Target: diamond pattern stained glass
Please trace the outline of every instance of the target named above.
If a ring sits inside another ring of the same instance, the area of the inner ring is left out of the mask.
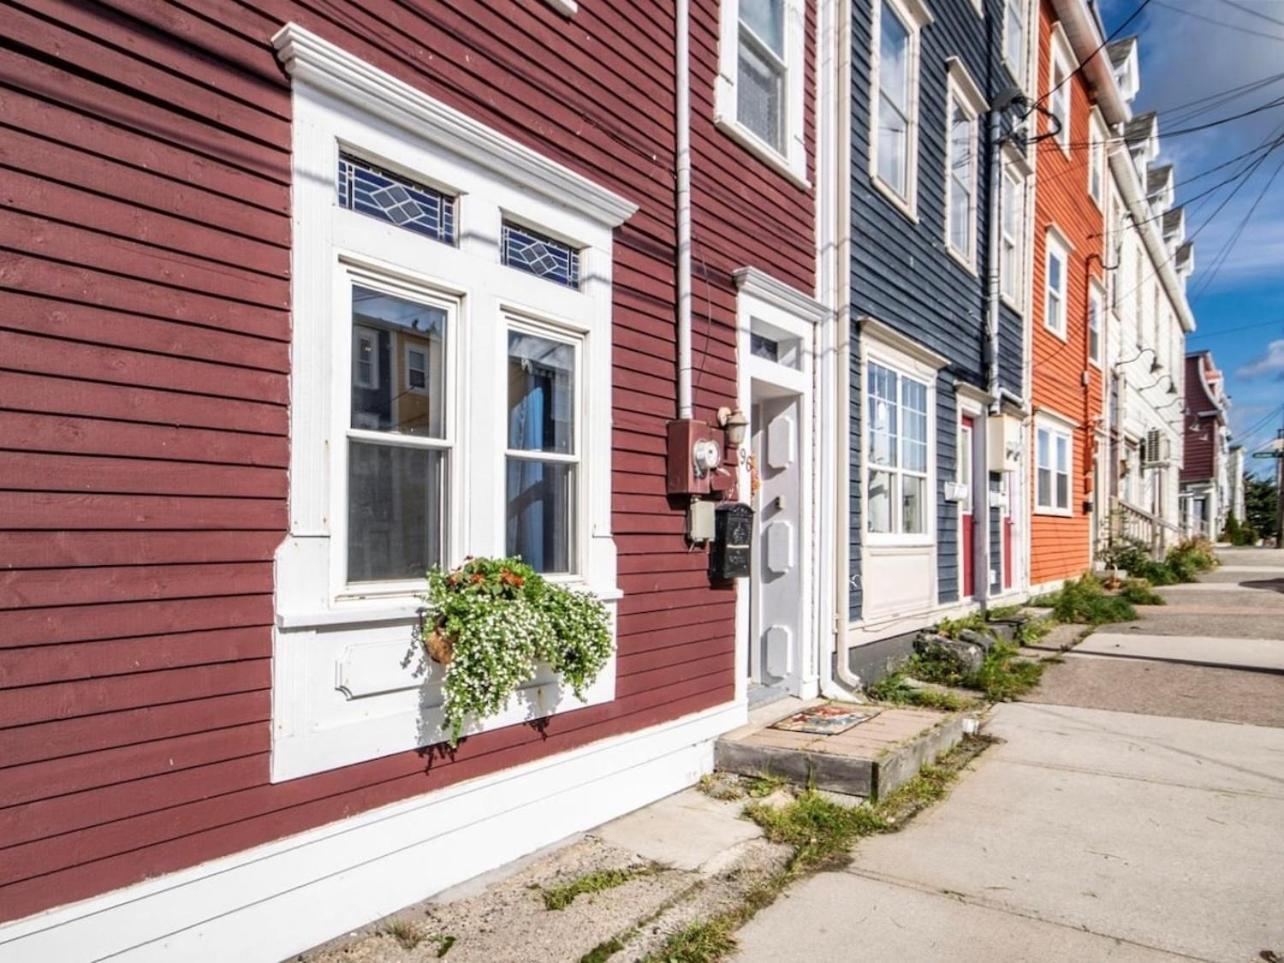
[[[387,171],[347,154],[341,154],[338,167],[338,202],[342,207],[375,217],[446,243],[455,243],[455,199],[431,188]]]
[[[502,231],[502,263],[568,287],[578,288],[580,280],[580,252],[566,244],[512,223],[504,221]]]

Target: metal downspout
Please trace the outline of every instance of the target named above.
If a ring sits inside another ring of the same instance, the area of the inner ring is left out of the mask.
[[[987,393],[990,398],[986,422],[981,433],[979,468],[983,481],[982,490],[974,495],[973,525],[976,525],[976,506],[983,507],[983,537],[973,537],[974,599],[984,607],[988,604],[991,583],[990,561],[993,556],[991,542],[992,534],[990,494],[989,418],[1000,414],[999,379],[999,324],[1000,310],[999,243],[1001,216],[1002,161],[1001,124],[1002,110],[996,103],[989,111],[989,132],[988,145],[990,165],[990,209],[987,230],[987,268],[984,294],[987,336]]]
[[[676,162],[677,292],[678,306],[677,329],[677,418],[691,420],[694,411],[692,389],[691,263],[692,247],[691,204],[690,101],[690,0],[676,0]]]

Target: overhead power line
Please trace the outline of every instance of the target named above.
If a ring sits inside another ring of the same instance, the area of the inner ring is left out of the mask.
[[[1193,334],[1187,336],[1187,341],[1220,336],[1274,325],[1278,325],[1284,328],[1284,317],[1275,319],[1211,331],[1200,330]]]
[[[1158,5],[1188,17],[1203,21],[1220,27],[1245,34],[1284,42],[1284,36],[1258,31],[1193,12],[1177,5],[1160,0],[1152,0]]]
[[[1225,4],[1260,19],[1279,25],[1284,26],[1284,20],[1279,19],[1260,12],[1236,0],[1220,0]]]

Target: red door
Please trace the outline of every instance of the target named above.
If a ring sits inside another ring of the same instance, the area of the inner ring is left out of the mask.
[[[961,504],[960,526],[961,530],[960,535],[962,579],[962,591],[965,597],[975,596],[973,500],[973,439],[974,419],[965,415],[962,419],[960,431],[958,464],[959,470],[958,479],[967,492]]]

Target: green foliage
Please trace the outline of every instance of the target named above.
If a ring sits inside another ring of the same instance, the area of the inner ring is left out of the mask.
[[[1016,623],[1014,630],[1014,641],[1019,646],[1025,646],[1032,645],[1042,640],[1052,629],[1055,623],[1051,619],[1041,618],[1029,618]]]
[[[1258,536],[1274,536],[1278,531],[1278,502],[1277,489],[1274,481],[1261,480],[1249,474],[1245,474],[1244,481],[1246,522]]]
[[[383,934],[392,937],[404,950],[413,950],[423,941],[424,936],[415,925],[404,920],[394,920],[382,929]]]
[[[1100,583],[1091,573],[1086,573],[1080,579],[1067,582],[1059,591],[1042,598],[1052,609],[1056,619],[1061,622],[1094,625],[1135,620],[1137,616],[1132,604],[1125,598],[1106,595]]]
[[[1153,590],[1149,582],[1144,579],[1130,578],[1124,584],[1118,595],[1133,605],[1166,605],[1166,600]]]
[[[980,612],[976,611],[956,619],[943,619],[936,624],[934,631],[938,634],[956,640],[960,638],[963,632],[969,630],[992,636],[994,635],[993,629],[988,624],[984,615]]]
[[[877,701],[901,705],[910,705],[944,711],[957,711],[967,707],[969,702],[952,693],[912,686],[902,671],[886,676],[867,689],[868,695]]]
[[[844,859],[857,839],[886,828],[886,824],[873,807],[867,805],[849,806],[834,802],[813,790],[806,790],[787,806],[775,807],[759,803],[748,805],[744,814],[760,826],[769,841],[791,845],[795,850],[789,867],[796,871],[807,871],[836,863]]]
[[[545,908],[551,911],[561,910],[567,907],[580,895],[602,892],[621,886],[634,879],[644,876],[652,875],[657,871],[656,867],[649,865],[643,865],[595,871],[584,875],[568,883],[547,889],[542,891]]]
[[[1176,572],[1184,576],[1188,572],[1190,577],[1183,577],[1182,581],[1194,581],[1195,574],[1212,570],[1219,564],[1213,544],[1204,538],[1192,538],[1180,542],[1169,551],[1165,563]]]
[[[938,648],[926,653],[918,653],[907,662],[904,672],[921,681],[980,691],[990,701],[1009,701],[1037,685],[1042,673],[1041,663],[1021,658],[1016,647],[1007,643],[995,642],[987,651],[979,668],[970,671],[957,656],[947,650]]]
[[[736,943],[733,935],[736,919],[731,916],[720,916],[712,919],[693,923],[671,936],[660,951],[647,958],[646,963],[711,963],[725,958],[735,949]]]
[[[453,655],[445,669],[443,715],[452,745],[456,744],[469,717],[485,717],[499,713],[520,685],[534,676],[537,662],[546,662],[581,698],[611,656],[612,645],[607,610],[595,597],[549,583],[518,558],[472,558],[449,572],[436,567],[427,573],[426,609],[422,629],[425,638],[435,631],[453,642]]]

